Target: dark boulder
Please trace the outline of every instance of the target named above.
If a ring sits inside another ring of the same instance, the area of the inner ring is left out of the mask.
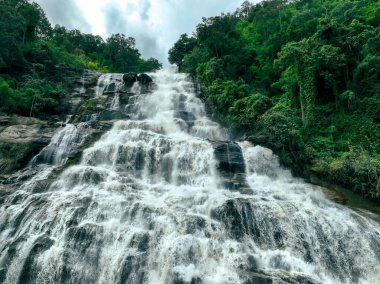
[[[247,140],[255,145],[267,146],[268,144],[268,137],[267,137],[263,135],[253,135],[248,137],[244,140]]]
[[[120,272],[117,277],[119,277],[115,283],[145,283],[146,276],[147,272],[147,260],[146,253],[141,253],[134,255],[127,255],[125,259],[122,262],[120,266],[121,267]]]
[[[114,83],[110,83],[110,84],[106,86],[105,90],[102,92],[105,94],[113,93],[117,92],[117,85]]]
[[[187,127],[185,128],[189,128],[194,126],[194,123],[196,119],[194,115],[192,113],[185,111],[179,111],[175,113],[175,117],[180,119],[184,121]]]
[[[245,173],[245,164],[241,149],[239,145],[235,143],[231,142],[222,142],[216,144],[214,151],[216,158],[219,162],[218,168],[220,171],[233,174],[234,173]]]
[[[133,86],[133,84],[137,81],[138,77],[136,73],[130,72],[131,73],[127,73],[123,75],[123,80],[125,85],[129,87]]]
[[[228,200],[222,205],[216,208],[212,209],[211,213],[211,217],[216,220],[220,221],[225,227],[230,236],[231,237],[239,240],[246,236],[252,236],[257,244],[262,244],[262,230],[260,226],[260,219],[256,216],[256,212],[255,208],[250,201],[240,198],[241,199]],[[248,270],[252,270],[251,268]]]
[[[123,112],[115,110],[111,110],[107,109],[100,112],[100,120],[105,121],[114,120],[118,120],[129,119],[129,115]]]
[[[38,259],[39,255],[50,248],[55,242],[47,236],[40,236],[34,243],[28,254],[22,267],[20,275],[17,283],[38,283],[38,275],[39,271],[38,267]]]
[[[153,81],[151,77],[149,75],[142,73],[143,74],[139,74],[137,77],[137,79],[141,84],[146,85],[152,83]]]
[[[214,152],[216,159],[218,162],[217,169],[220,175],[225,179],[224,184],[226,188],[234,190],[238,190],[243,193],[250,193],[251,191],[245,180],[246,179],[245,164],[242,152],[240,147],[237,143],[231,142],[214,142]]]
[[[11,124],[11,117],[9,116],[0,116],[0,126],[7,126]]]

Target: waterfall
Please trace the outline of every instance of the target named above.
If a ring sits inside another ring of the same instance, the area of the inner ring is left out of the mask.
[[[150,74],[153,80],[152,88],[148,92],[138,81],[131,87],[124,87],[121,74],[106,74],[99,79],[95,97],[113,94],[109,108],[127,113],[131,119],[115,120],[111,129],[105,133],[93,144],[84,150],[79,163],[65,168],[45,190],[33,191],[33,179],[9,196],[0,207],[0,283],[254,283],[376,283],[380,277],[380,224],[365,216],[327,199],[319,188],[293,177],[289,171],[281,167],[276,156],[268,149],[245,142],[229,142],[229,132],[208,117],[204,105],[198,97],[192,80],[186,75],[167,70]],[[53,167],[64,164],[71,149],[82,142],[80,126],[67,125],[39,155]]]
[[[80,123],[76,126],[72,124],[68,124],[59,131],[52,137],[51,141],[38,155],[34,157],[31,163],[33,165],[38,162],[38,159],[44,163],[59,166],[63,165],[67,160],[68,156],[73,148],[81,144],[86,136],[85,134],[87,125],[86,123]]]

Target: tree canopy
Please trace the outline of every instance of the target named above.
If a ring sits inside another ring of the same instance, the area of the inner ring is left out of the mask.
[[[62,94],[66,91],[65,76],[62,72],[57,72],[57,66],[64,66],[79,69],[92,69],[104,72],[147,72],[159,69],[163,66],[155,58],[143,59],[136,46],[134,38],[119,34],[115,34],[104,40],[99,36],[83,33],[78,30],[69,30],[62,26],[51,26],[44,12],[38,4],[25,0],[0,0],[0,33],[2,37],[0,44],[0,112],[15,113],[26,115],[41,115],[59,113]],[[35,112],[30,112],[32,104]]]
[[[192,36],[182,35],[169,52],[169,61],[178,65],[181,71],[194,74],[199,80],[207,101],[219,120],[239,133],[245,133],[275,150],[285,164],[290,165],[296,172],[308,175],[317,175],[348,186],[370,197],[380,199],[380,3],[375,0],[351,0],[347,1],[329,0],[267,0],[255,5],[247,1],[234,13],[203,19]]]

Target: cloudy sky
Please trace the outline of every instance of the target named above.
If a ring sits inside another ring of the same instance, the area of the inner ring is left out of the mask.
[[[86,33],[91,33],[102,36],[104,38],[115,33],[121,33],[136,38],[137,46],[142,54],[145,58],[154,57],[167,65],[167,54],[168,50],[174,43],[179,38],[180,34],[185,33],[191,34],[195,29],[196,25],[201,21],[202,17],[206,17],[218,15],[223,12],[231,12],[236,10],[244,0],[33,0],[41,5],[52,24],[59,24],[71,29],[78,29]]]

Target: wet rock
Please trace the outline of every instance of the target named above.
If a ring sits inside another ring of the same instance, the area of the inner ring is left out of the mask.
[[[105,177],[104,174],[93,169],[87,168],[83,170],[78,172],[73,173],[73,177],[72,184],[69,185],[71,186],[75,186],[73,185],[83,183],[90,184],[99,184],[99,183],[104,181]]]
[[[259,271],[258,270],[258,264],[255,258],[251,255],[247,258],[248,271],[253,272]]]
[[[265,146],[267,145],[268,137],[261,135],[253,135],[248,137],[244,140],[246,140],[252,143],[252,144],[257,145]]]
[[[13,184],[21,183],[34,176],[37,172],[35,169],[31,169],[27,168],[28,169],[21,170],[15,173],[8,174],[2,175],[0,177],[0,184],[8,185]]]
[[[80,208],[76,208],[73,213],[69,220],[66,222],[66,226],[69,228],[71,227],[75,227],[79,224],[81,219],[85,216],[88,207],[78,207]]]
[[[50,185],[52,184],[54,180],[52,179],[45,179],[43,180],[39,180],[35,182],[31,185],[31,191],[34,193],[40,193],[44,192],[49,189]]]
[[[127,105],[130,101],[131,96],[135,95],[134,94],[129,92],[130,93],[127,92],[123,93],[119,93],[119,97],[120,105],[124,105],[123,106]]]
[[[251,273],[249,279],[243,283],[246,284],[270,284],[274,283],[272,277],[269,276],[264,274],[258,273]]]
[[[261,231],[259,227],[256,218],[255,213],[249,201],[242,199],[237,199],[235,200],[230,200],[226,201],[223,205],[211,211],[211,217],[222,222],[231,236],[237,239],[241,239],[245,235],[249,235],[253,236],[257,241],[261,236]]]
[[[140,74],[137,77],[137,81],[144,85],[149,84],[153,82],[152,78],[148,75],[144,73]]]
[[[130,246],[135,247],[137,248],[139,252],[144,252],[148,251],[149,247],[149,242],[150,238],[149,233],[136,233],[133,237],[131,241]]]
[[[201,278],[199,277],[192,277],[190,281],[185,280],[179,273],[174,273],[174,278],[172,282],[174,284],[201,284],[203,282]]]
[[[3,283],[4,282],[6,278],[6,274],[7,270],[4,268],[0,268],[0,283]]]
[[[166,181],[170,183],[172,180],[172,175],[173,165],[173,161],[171,158],[167,157],[163,157],[163,159],[161,163],[161,171],[165,180]]]
[[[189,128],[190,127],[194,126],[194,123],[196,119],[194,115],[192,113],[185,111],[178,111],[177,113],[176,111],[175,117],[182,119],[186,124]]]
[[[123,112],[115,110],[104,110],[100,112],[100,115],[99,119],[104,121],[115,120],[119,120],[128,119],[130,118],[129,115]]]
[[[337,203],[343,204],[347,204],[348,200],[348,198],[343,194],[333,189],[329,188],[322,188],[323,193],[330,199],[336,202]]]
[[[68,232],[66,237],[70,247],[79,253],[84,254],[87,249],[92,245],[99,245],[99,240],[103,233],[103,228],[100,226],[92,224],[86,224],[79,227],[74,226],[69,228]]]
[[[214,151],[216,159],[219,161],[218,168],[221,172],[230,173],[245,173],[245,165],[244,160],[241,149],[239,145],[233,142],[222,142],[214,145]]]
[[[54,134],[57,125],[37,119],[33,118],[29,118],[17,116],[11,116],[13,117],[8,117],[7,122],[9,126],[5,126],[0,133],[0,143],[2,142],[14,144],[31,143],[42,146],[43,147],[47,145]]]
[[[38,274],[39,270],[35,268],[38,267],[38,256],[42,253],[48,249],[54,244],[53,240],[46,236],[42,236],[35,241],[25,261],[21,271],[18,283],[36,283],[37,281]]]
[[[123,75],[123,81],[126,86],[131,87],[132,87],[135,82],[137,81],[138,77],[136,73],[130,72],[131,73],[127,73]]]
[[[38,153],[47,143],[13,143],[9,141],[4,141],[0,140],[0,174],[10,174],[26,166],[32,157]],[[16,175],[14,179],[18,180],[20,178]]]
[[[307,276],[303,275],[289,273],[284,271],[271,273],[266,272],[259,270],[255,272],[249,272],[248,275],[248,279],[243,283],[246,284],[270,284],[274,283],[295,284],[322,284],[319,282],[317,282],[313,280]]]
[[[141,254],[139,255],[128,255],[123,262],[120,277],[116,283],[124,284],[125,283],[137,284],[144,283],[145,276],[146,274],[145,270],[146,262],[146,258],[145,254]]]
[[[101,73],[93,71],[87,70],[86,71],[84,75],[84,77],[83,84],[84,88],[89,89],[93,87],[96,87],[98,79],[101,75]]]
[[[217,169],[219,173],[224,179],[224,186],[229,189],[234,190],[238,190],[244,193],[251,193],[251,190],[247,184],[245,180],[246,179],[245,164],[241,148],[237,143],[233,142],[213,142],[215,158],[218,162]]]
[[[103,94],[106,94],[113,93],[117,92],[117,87],[116,83],[111,83],[108,85],[107,86],[103,92]]]
[[[189,234],[195,234],[198,229],[200,231],[205,229],[207,224],[206,220],[200,216],[194,216],[188,215],[184,222],[185,227],[184,229],[184,233]]]
[[[231,237],[240,240],[246,236],[254,239],[256,244],[279,248],[283,248],[286,244],[287,238],[287,233],[281,227],[278,219],[273,217],[268,217],[268,215],[263,213],[270,209],[270,203],[257,205],[256,202],[251,199],[239,198],[226,201],[223,205],[215,208],[211,211],[211,217],[221,222],[229,233]]]
[[[25,143],[29,142],[38,135],[39,130],[41,125],[37,124],[33,124],[35,125],[16,125],[10,126],[6,128],[1,132],[0,139],[4,141],[9,141],[21,143]]]
[[[96,283],[99,278],[99,266],[100,252],[99,247],[102,247],[103,233],[103,227],[93,224],[87,224],[78,227],[74,226],[69,228],[65,236],[66,240],[65,250],[62,256],[62,269],[59,275],[60,279],[59,281],[52,281],[55,283]]]
[[[11,120],[9,116],[0,116],[0,126],[9,126],[7,125],[11,124]]]
[[[0,178],[0,206],[2,205],[10,194],[12,194],[15,189],[9,186],[5,186],[1,183],[2,181]],[[1,284],[1,280],[0,282]]]
[[[136,155],[135,158],[135,167],[136,171],[142,171],[144,168],[145,162],[145,158],[144,153],[142,149],[139,149],[139,150]]]

